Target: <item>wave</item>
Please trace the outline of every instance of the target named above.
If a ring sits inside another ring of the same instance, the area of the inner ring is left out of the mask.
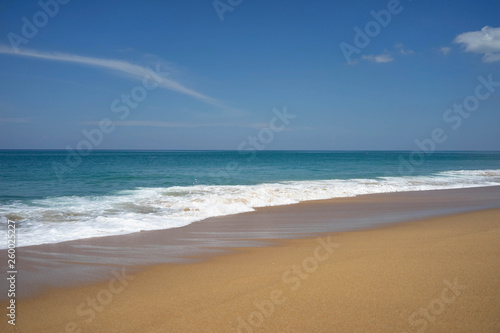
[[[292,181],[254,185],[199,185],[179,187],[155,188],[141,188],[118,192],[113,195],[103,196],[73,196],[55,197],[26,201],[17,200],[0,207],[0,225],[7,225],[7,219],[16,221],[17,231],[17,246],[24,246],[59,242],[94,237],[132,233],[144,230],[155,230],[181,227],[211,217],[228,215],[252,211],[258,207],[294,204],[304,201],[356,196],[365,194],[459,188],[500,185],[500,170],[464,170],[440,172],[429,176],[385,177],[370,179],[342,179],[307,181]],[[7,240],[7,229],[3,227],[0,236]],[[5,248],[5,241],[0,248]]]

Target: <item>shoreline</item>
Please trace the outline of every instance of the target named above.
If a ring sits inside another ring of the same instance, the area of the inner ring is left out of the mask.
[[[485,210],[423,219],[409,222],[389,224],[370,229],[319,234],[309,238],[278,240],[267,246],[237,248],[228,253],[192,263],[153,265],[139,272],[117,269],[106,282],[67,288],[56,288],[36,297],[19,300],[17,332],[195,332],[274,332],[278,331],[301,332],[311,331],[338,332],[449,332],[468,331],[492,333],[500,330],[500,263],[497,258],[500,251],[500,209]],[[11,326],[4,331],[13,331]],[[5,319],[0,326],[5,327]]]
[[[25,273],[18,279],[19,299],[35,296],[57,287],[73,287],[91,284],[109,279],[112,268],[125,267],[132,272],[138,272],[156,264],[195,262],[219,255],[236,251],[240,248],[268,246],[280,239],[289,239],[311,237],[318,234],[368,229],[424,218],[495,208],[500,208],[500,186],[476,188],[372,194],[353,197],[304,202],[291,205],[258,208],[253,212],[212,218],[191,224],[181,228],[141,232],[132,234],[88,239],[18,248],[17,253],[19,271]],[[0,301],[6,299],[5,283],[1,287]],[[7,257],[6,249],[0,255]]]

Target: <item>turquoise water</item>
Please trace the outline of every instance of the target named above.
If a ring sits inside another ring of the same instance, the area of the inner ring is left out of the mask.
[[[173,151],[169,152],[149,151],[95,151],[85,157],[63,151],[0,151],[0,224],[5,225],[8,219],[18,222],[18,246],[56,242],[74,239],[177,227],[210,217],[250,211],[256,207],[295,203],[308,200],[323,199],[373,193],[500,185],[500,152],[437,152],[427,155],[405,152],[326,152],[266,151],[257,153],[232,151]]]

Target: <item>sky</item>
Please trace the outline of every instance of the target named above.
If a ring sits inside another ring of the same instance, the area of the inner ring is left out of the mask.
[[[338,1],[258,0],[81,1],[77,0],[5,1],[0,6],[0,149],[63,149],[84,152],[101,149],[238,150],[244,146],[264,150],[500,150],[500,0],[465,1],[387,0]]]

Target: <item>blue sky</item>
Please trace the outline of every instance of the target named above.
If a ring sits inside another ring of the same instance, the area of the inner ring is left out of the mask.
[[[158,1],[97,1],[59,0],[25,1],[5,0],[0,7],[0,149],[61,149],[83,147],[94,149],[236,149],[250,137],[267,138],[258,146],[267,149],[370,150],[413,150],[418,148],[417,141],[433,140],[437,150],[500,150],[500,83],[500,43],[500,0],[466,1],[290,1],[229,0]],[[291,115],[283,130],[273,132],[272,139],[268,136],[271,120],[284,109]],[[431,135],[436,128],[443,130],[439,141]],[[466,110],[461,113],[453,106],[465,104]],[[345,57],[346,44],[352,52]],[[483,80],[492,82],[487,88]]]

